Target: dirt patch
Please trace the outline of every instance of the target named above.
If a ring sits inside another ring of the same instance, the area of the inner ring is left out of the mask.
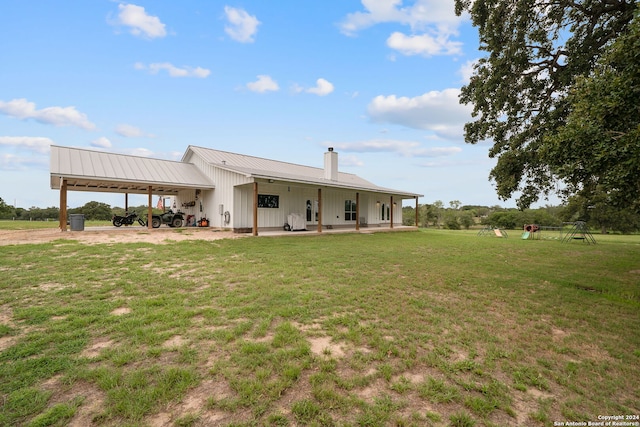
[[[100,353],[103,349],[113,347],[113,341],[105,339],[98,339],[90,346],[81,353],[81,357],[92,358],[98,357]]]
[[[0,246],[23,244],[31,244],[46,243],[61,240],[70,240],[88,244],[141,243],[166,244],[178,241],[193,240],[203,240],[210,241],[222,239],[236,238],[246,236],[243,234],[239,234],[228,231],[220,231],[207,228],[182,228],[178,229],[162,228],[150,230],[143,228],[125,228],[91,227],[81,231],[71,231],[63,232],[58,229],[16,230],[0,230]]]
[[[210,398],[216,400],[221,400],[231,396],[232,392],[227,384],[218,382],[211,380],[205,380],[200,385],[188,392],[182,402],[178,404],[171,405],[163,411],[148,418],[147,423],[153,427],[172,427],[176,425],[176,420],[189,415],[196,415],[198,420],[195,425],[202,426],[218,425],[218,423],[230,415],[220,410],[207,409],[207,402]]]
[[[82,427],[94,425],[94,418],[104,411],[106,398],[105,393],[92,384],[81,383],[74,386],[72,393],[76,396],[82,396],[84,399],[81,406],[77,410],[76,414],[70,421],[68,425],[70,427]]]
[[[132,310],[130,308],[124,307],[120,307],[110,312],[111,315],[118,316],[124,315],[130,313],[131,313]]]
[[[179,335],[177,335],[172,337],[166,341],[162,344],[162,347],[167,348],[177,348],[183,346],[188,341]]]
[[[552,335],[552,339],[555,341],[562,341],[565,337],[569,335],[566,331],[563,330],[558,328],[552,327],[551,329]]]
[[[342,357],[345,355],[344,351],[341,346],[336,343],[332,342],[330,337],[324,336],[320,337],[314,337],[309,339],[311,345],[311,349],[312,353],[318,356],[325,355],[333,357]]]
[[[14,345],[17,341],[17,337],[11,336],[7,336],[3,337],[0,337],[0,352],[5,350]]]

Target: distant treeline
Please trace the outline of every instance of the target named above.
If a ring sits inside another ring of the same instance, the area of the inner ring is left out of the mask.
[[[419,205],[418,226],[451,229],[466,229],[490,226],[506,229],[519,229],[528,224],[535,224],[543,226],[558,226],[565,222],[585,221],[590,227],[603,233],[609,232],[632,233],[640,231],[640,213],[627,209],[620,210],[605,202],[587,205],[577,198],[572,198],[567,205],[555,206],[547,206],[535,209],[521,210],[497,206],[463,205],[458,200],[450,201],[448,207],[441,201]],[[42,208],[32,207],[28,209],[18,208],[7,204],[0,197],[0,219],[42,221],[59,219],[59,208],[55,207]],[[111,206],[102,202],[91,201],[81,207],[68,209],[68,214],[85,214],[85,220],[110,220],[114,214],[122,215],[125,208]],[[415,225],[415,207],[403,207],[403,225]],[[129,207],[129,212],[146,213],[147,205]],[[160,212],[154,208],[154,212]]]
[[[28,209],[14,207],[6,204],[2,198],[0,198],[0,219],[7,220],[50,221],[55,221],[59,220],[60,209],[57,207],[52,207],[44,208],[32,207]],[[81,207],[67,209],[68,214],[84,214],[86,220],[94,220],[99,221],[103,220],[110,221],[115,213],[119,215],[124,214],[124,208],[120,207],[112,207],[108,204],[94,201],[90,201]],[[131,206],[128,208],[129,212],[147,213],[147,205],[140,206]],[[154,208],[153,210],[156,214],[158,210]]]
[[[627,209],[620,210],[609,204],[605,203],[588,206],[575,198],[565,205],[557,206],[547,206],[535,209],[521,210],[497,206],[463,205],[458,201],[449,202],[449,206],[445,206],[442,201],[437,201],[431,204],[418,205],[418,226],[451,229],[468,229],[489,226],[506,229],[519,229],[528,224],[536,224],[542,226],[560,226],[565,222],[585,221],[590,227],[603,233],[611,232],[632,233],[640,231],[640,213]],[[403,208],[403,225],[415,225],[415,208],[408,206]]]

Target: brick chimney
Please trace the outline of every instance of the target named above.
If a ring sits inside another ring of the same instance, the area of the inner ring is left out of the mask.
[[[327,152],[324,155],[324,178],[328,180],[337,181],[338,179],[338,153],[334,151],[333,147],[329,147]]]

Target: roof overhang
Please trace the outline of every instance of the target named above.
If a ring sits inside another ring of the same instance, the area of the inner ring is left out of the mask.
[[[285,185],[289,183],[297,185],[302,185],[316,187],[334,188],[381,194],[389,194],[397,196],[403,199],[413,199],[417,197],[423,197],[423,194],[412,193],[391,189],[374,186],[369,187],[328,180],[310,180],[291,178],[283,178],[275,175],[261,174],[251,174],[246,177],[256,180],[266,181],[270,183],[280,183]]]
[[[162,195],[176,195],[180,190],[191,189],[214,189],[215,185],[177,185],[174,183],[151,181],[128,181],[113,179],[107,179],[56,175],[51,174],[51,189],[60,189],[62,184],[62,179],[66,180],[68,191],[106,192],[113,193],[147,194],[151,186],[153,194]]]

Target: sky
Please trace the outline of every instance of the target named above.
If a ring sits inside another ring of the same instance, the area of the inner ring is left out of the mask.
[[[471,120],[472,106],[459,104],[458,97],[480,55],[477,31],[466,16],[456,17],[453,0],[275,0],[177,0],[137,0],[132,3],[110,0],[3,0],[0,9],[0,182],[0,197],[8,204],[23,208],[59,206],[59,191],[50,189],[49,172],[50,144],[180,161],[188,145],[193,145],[323,168],[323,153],[331,146],[339,153],[339,171],[355,174],[380,186],[424,195],[419,203],[459,201],[463,204],[515,207],[515,200],[500,201],[488,176],[496,160],[488,158],[489,143],[474,145],[464,143],[463,124]],[[68,192],[68,207],[77,207],[94,200],[123,207],[123,194]],[[146,196],[140,196],[140,204],[146,203]]]

